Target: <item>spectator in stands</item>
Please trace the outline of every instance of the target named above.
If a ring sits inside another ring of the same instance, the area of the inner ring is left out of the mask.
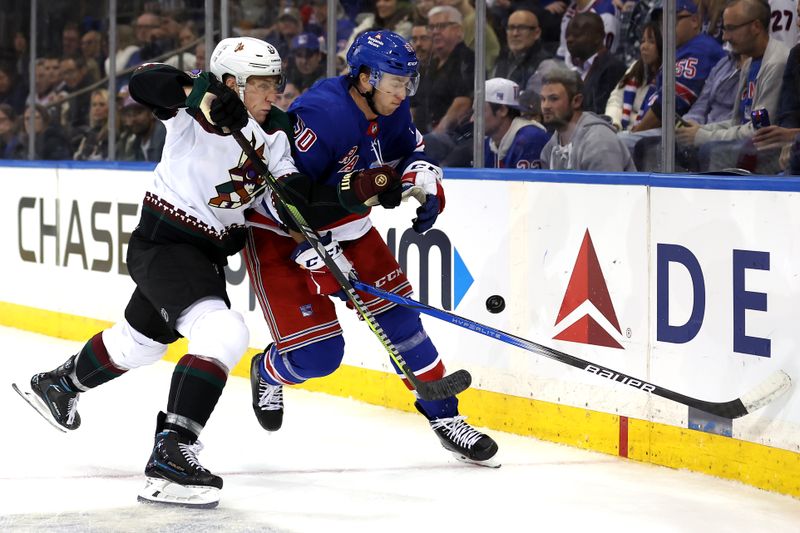
[[[800,133],[800,43],[791,48],[784,71],[778,107],[778,114],[774,121],[775,125],[771,125],[757,130],[753,137],[753,143],[758,150],[765,151],[780,146],[794,144],[795,139]],[[792,154],[800,163],[800,154]],[[800,3],[798,3],[797,10],[800,17]],[[800,19],[798,17],[796,26],[800,27]],[[793,174],[800,173],[793,170]]]
[[[640,45],[640,57],[630,67],[612,92],[606,105],[605,115],[609,117],[613,126],[619,131],[627,131],[641,119],[641,111],[646,100],[655,89],[656,77],[661,68],[662,58],[662,38],[659,24],[651,22],[644,26],[642,41]]]
[[[62,92],[63,79],[61,75],[60,60],[58,57],[47,55],[44,59],[44,73],[47,79],[49,89],[57,94]]]
[[[770,38],[780,41],[789,48],[797,44],[800,37],[800,33],[797,18],[792,16],[793,12],[797,10],[798,4],[796,0],[769,0],[769,4],[771,13]]]
[[[540,153],[551,136],[540,123],[524,119],[520,115],[518,96],[519,92],[519,85],[511,80],[500,78],[493,78],[485,82],[485,100],[483,113],[485,127],[484,166],[494,168],[541,168]]]
[[[451,6],[457,9],[461,15],[462,19],[463,42],[468,48],[474,52],[475,48],[475,9],[469,0],[435,0],[436,6]],[[485,67],[487,71],[491,72],[500,53],[500,42],[491,26],[487,24],[484,35],[485,63]]]
[[[51,120],[49,114],[43,106],[35,105],[34,125],[35,139],[34,160],[67,160],[71,159],[68,142],[57,122]],[[23,132],[21,139],[24,146],[23,153],[28,154],[28,130],[31,110],[29,106],[25,111],[23,122]]]
[[[577,13],[572,19],[566,29],[566,44],[570,55],[571,67],[579,73],[583,81],[584,91],[583,105],[585,110],[600,114],[604,113],[608,99],[612,91],[625,72],[625,65],[610,53],[604,45],[605,33],[602,19],[598,14],[591,12]]]
[[[177,47],[179,40],[179,35],[184,23],[187,18],[185,13],[179,9],[162,10],[160,14],[161,28],[160,36],[164,43],[169,49],[173,49]]]
[[[115,60],[115,69],[118,76],[117,81],[117,86],[121,87],[127,84],[130,74],[119,76],[120,73],[142,63],[140,48],[136,43],[134,29],[128,25],[118,25],[117,30],[117,50]],[[104,69],[107,74],[110,69],[110,61],[107,57],[104,62]]]
[[[319,37],[312,33],[302,33],[296,37],[292,42],[291,60],[286,73],[286,79],[294,84],[301,93],[308,89],[316,81],[324,77],[326,70],[326,66],[323,60],[324,55],[320,47]]]
[[[572,0],[567,7],[561,20],[560,43],[555,56],[564,60],[569,68],[576,65],[571,56],[572,52],[568,49],[567,40],[567,29],[575,17],[582,14],[593,13],[600,17],[603,36],[600,41],[601,46],[612,54],[616,53],[620,36],[620,23],[613,0]],[[581,62],[586,60],[582,57]]]
[[[14,57],[16,74],[18,75],[20,79],[28,80],[29,74],[29,70],[30,56],[28,46],[28,40],[26,34],[20,31],[14,33],[13,41]]]
[[[628,150],[618,138],[614,129],[609,123],[590,111],[583,111],[583,84],[578,73],[565,68],[558,67],[549,71],[542,80],[541,106],[545,126],[554,130],[553,135],[543,149],[541,154],[542,168],[554,170],[587,170],[609,172],[632,171],[636,170]]]
[[[81,55],[80,46],[80,33],[78,25],[72,22],[65,25],[62,31],[62,43],[61,58],[73,58]]]
[[[409,5],[401,3],[397,0],[374,0],[373,9],[364,16],[362,21],[353,31],[344,49],[344,53],[348,50],[356,37],[365,31],[379,29],[387,29],[393,31],[406,39],[410,39],[412,24],[412,11]]]
[[[412,13],[412,17],[415,24],[417,23],[427,25],[429,11],[433,8],[435,4],[433,0],[417,0],[412,3],[413,8]]]
[[[147,161],[156,162],[160,161],[165,141],[166,133],[165,127],[161,121],[156,119],[148,108],[138,103],[128,95],[123,101],[120,112],[121,118],[126,123],[131,135],[126,140],[120,152],[119,160],[134,161]]]
[[[9,63],[0,63],[0,104],[7,104],[11,106],[17,114],[23,113],[28,93],[28,85],[27,80],[19,79],[13,65]]]
[[[502,49],[491,76],[509,79],[515,82],[521,87],[525,87],[529,79],[536,71],[542,61],[552,56],[543,49],[541,39],[541,28],[537,16],[530,9],[517,9],[509,15],[506,30],[506,47]]]
[[[89,126],[77,139],[77,146],[73,156],[74,160],[105,160],[108,154],[108,128],[109,98],[107,88],[94,89],[91,95],[91,106],[89,114]]]
[[[133,28],[135,33],[136,43],[139,48],[139,58],[141,62],[157,57],[170,49],[169,43],[167,43],[161,24],[161,17],[154,13],[147,12],[140,15],[136,20]]]
[[[80,56],[73,58],[66,58],[61,61],[61,75],[64,81],[63,89],[69,94],[76,93],[91,84],[94,80],[89,78],[88,72],[84,58]],[[85,91],[84,93],[68,99],[68,109],[62,125],[71,133],[72,131],[88,124],[89,111],[91,99],[91,94]]]
[[[283,9],[278,18],[274,30],[266,36],[264,40],[275,46],[284,64],[284,71],[288,66],[288,60],[290,56],[291,42],[301,33],[303,28],[299,12],[296,8],[288,7]]]
[[[423,21],[414,22],[411,31],[411,36],[410,40],[415,49],[418,60],[420,63],[420,75],[423,76],[432,59],[432,40],[427,28],[427,20]]]
[[[474,53],[463,43],[462,17],[458,10],[450,6],[437,6],[430,11],[428,30],[432,38],[432,52],[433,58],[425,76],[421,76],[419,88],[416,95],[412,97],[411,104],[415,125],[424,133],[434,132],[444,136],[457,135],[457,131],[469,118],[472,104],[474,65]],[[436,158],[443,159],[432,154]]]
[[[19,136],[18,115],[10,105],[6,104],[0,104],[0,159],[23,159],[27,156],[24,150],[24,146]]]
[[[311,0],[313,8],[312,15],[306,26],[306,31],[314,34],[319,37],[323,37],[324,42],[328,42],[327,29],[328,9],[327,0]],[[345,46],[355,27],[353,21],[344,16],[344,11],[339,2],[336,1],[336,49],[338,53],[346,50]]]
[[[696,101],[692,105],[687,113],[682,116],[683,120],[700,124],[705,124],[727,120],[731,117],[731,111],[738,96],[737,92],[741,67],[745,58],[738,54],[729,51],[711,70]]]
[[[677,115],[682,116],[687,113],[698,97],[711,70],[725,54],[721,46],[709,35],[702,33],[703,20],[693,0],[676,0],[676,26],[675,30],[676,40],[676,102],[675,106]],[[639,132],[662,127],[662,75],[658,75],[655,93],[645,102],[646,110],[641,121],[633,127],[632,131]]]
[[[90,30],[81,36],[80,44],[81,54],[86,63],[87,68],[93,80],[99,80],[105,76],[105,71],[104,67],[105,59],[105,55],[103,52],[103,35],[98,31],[94,30]]]
[[[179,32],[178,37],[178,43],[179,47],[183,48],[188,46],[196,40],[198,36],[194,23],[191,21],[187,21],[182,27]]]
[[[287,111],[292,102],[300,95],[299,89],[291,82],[287,82],[282,93],[278,94],[277,100],[275,105],[279,107],[282,111]]]
[[[731,119],[704,125],[690,123],[676,131],[676,138],[681,145],[700,147],[699,162],[701,170],[718,170],[736,166],[754,171],[758,163],[758,172],[773,173],[777,171],[778,154],[773,150],[761,153],[755,162],[752,140],[755,130],[751,117],[751,111],[766,109],[770,117],[777,117],[782,78],[786,65],[788,50],[784,44],[769,36],[770,18],[769,6],[762,0],[734,0],[723,11],[723,36],[735,52],[748,58],[742,66],[737,93],[740,97],[734,102]],[[742,156],[754,161],[745,165],[739,164]]]
[[[164,63],[184,71],[187,71],[195,68],[196,60],[196,55],[189,49],[182,52],[174,54],[163,61]],[[197,37],[193,28],[193,24],[187,23],[177,30],[177,35],[173,45],[174,48],[183,48],[193,42]]]

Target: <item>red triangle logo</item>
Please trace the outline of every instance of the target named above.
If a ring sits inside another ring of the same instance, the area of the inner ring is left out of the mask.
[[[556,326],[567,316],[585,301],[590,301],[595,307],[615,328],[620,334],[621,331],[611,298],[588,230],[587,228],[555,324]],[[553,338],[569,341],[618,348],[623,348],[618,342],[593,319],[586,315]]]

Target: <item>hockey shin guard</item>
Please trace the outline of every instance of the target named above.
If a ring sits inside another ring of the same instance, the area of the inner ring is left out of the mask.
[[[440,379],[445,375],[445,367],[433,343],[422,326],[418,313],[397,305],[376,317],[379,323],[418,378],[422,381],[428,381]],[[437,418],[452,417],[458,415],[458,401],[455,396],[441,400],[426,401],[419,399],[418,403],[428,418]],[[402,379],[408,388],[413,389],[407,381]],[[396,372],[400,373],[399,369],[393,364]]]
[[[67,375],[79,391],[96,387],[120,376],[127,371],[114,365],[110,358],[102,337],[102,333],[97,333],[87,342],[76,357],[75,368]]]
[[[202,358],[191,354],[185,354],[176,365],[172,377],[167,406],[168,416],[173,415],[181,420],[186,419],[185,423],[178,424],[179,428],[166,427],[166,429],[177,429],[189,427],[196,437],[205,425],[214,409],[227,380],[227,371],[215,360]]]

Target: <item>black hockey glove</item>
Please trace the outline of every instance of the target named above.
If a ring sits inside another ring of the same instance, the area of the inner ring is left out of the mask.
[[[186,100],[187,107],[200,109],[206,121],[220,129],[225,133],[242,129],[248,123],[248,113],[244,104],[236,93],[220,81],[213,73],[203,72],[194,80],[192,90]]]
[[[338,187],[339,198],[343,207],[354,213],[364,213],[369,206],[380,205],[385,208],[391,209],[400,205],[402,198],[402,192],[400,176],[395,169],[389,166],[382,166],[347,174],[343,177]]]

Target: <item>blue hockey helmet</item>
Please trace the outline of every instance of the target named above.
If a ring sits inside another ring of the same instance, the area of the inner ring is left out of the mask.
[[[349,67],[351,77],[357,78],[361,67],[367,67],[370,71],[369,83],[377,89],[383,73],[410,78],[407,88],[408,96],[415,94],[419,81],[418,67],[419,63],[413,46],[405,39],[396,33],[386,30],[364,32],[356,38],[347,53],[346,59]]]

